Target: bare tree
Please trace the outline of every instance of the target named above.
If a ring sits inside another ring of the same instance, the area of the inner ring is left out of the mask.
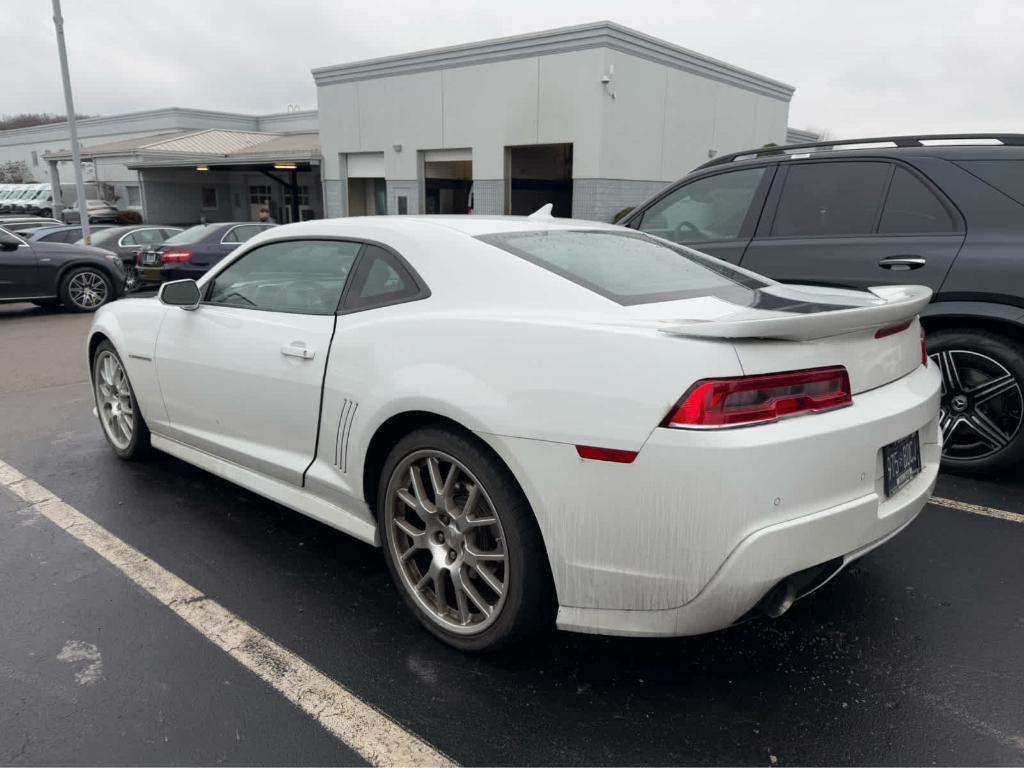
[[[30,183],[34,181],[31,173],[27,165],[24,161],[10,161],[0,165],[0,183]]]

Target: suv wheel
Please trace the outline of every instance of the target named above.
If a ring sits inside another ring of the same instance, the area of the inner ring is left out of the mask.
[[[999,333],[969,329],[946,329],[927,335],[928,354],[943,376],[940,422],[943,436],[943,469],[960,474],[981,476],[1007,469],[1024,459],[1024,345]]]
[[[108,277],[101,269],[92,267],[78,267],[70,270],[61,281],[60,294],[62,302],[66,309],[76,312],[92,312],[114,298],[113,285]]]

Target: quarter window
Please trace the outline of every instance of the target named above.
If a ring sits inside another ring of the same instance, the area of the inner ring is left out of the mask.
[[[655,203],[644,213],[639,226],[641,231],[681,243],[691,243],[734,240],[740,238],[752,204],[767,172],[767,168],[753,168],[705,177],[685,185]]]
[[[772,236],[829,236],[862,235],[874,233],[879,211],[892,168],[891,164],[880,162],[827,162],[821,163],[796,164],[789,167],[772,230]]]
[[[925,184],[904,168],[897,167],[888,194],[879,228],[879,234],[932,233],[951,232],[956,230],[956,223],[948,209]]]
[[[241,257],[216,276],[209,291],[207,302],[211,304],[296,314],[323,315],[336,313],[346,281],[361,247],[358,243],[329,240],[294,240],[258,246]]]
[[[367,245],[353,282],[353,286],[346,300],[345,309],[351,311],[366,309],[402,302],[418,297],[421,293],[420,288],[408,271],[393,254],[378,246]]]
[[[223,242],[228,244],[245,242],[257,234],[265,230],[267,227],[256,225],[241,225],[233,228],[224,236]]]

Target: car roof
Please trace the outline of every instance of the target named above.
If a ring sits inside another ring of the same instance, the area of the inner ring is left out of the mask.
[[[367,225],[381,226],[397,231],[413,232],[442,228],[474,237],[491,234],[513,232],[594,229],[624,229],[613,225],[591,221],[535,216],[495,216],[471,214],[455,215],[405,215],[350,217],[314,220],[275,227],[274,237],[280,237],[285,233],[299,235],[343,236],[353,229]]]
[[[933,135],[859,138],[762,147],[735,152],[712,159],[695,169],[693,173],[712,169],[724,170],[728,167],[742,167],[748,165],[761,165],[788,160],[817,159],[838,159],[850,157],[940,157],[952,160],[1024,160],[1024,134],[946,134]]]

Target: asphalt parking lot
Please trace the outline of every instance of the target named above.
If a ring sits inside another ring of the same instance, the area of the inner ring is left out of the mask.
[[[710,636],[651,641],[552,633],[526,647],[490,658],[465,657],[440,645],[417,627],[392,587],[378,551],[169,457],[129,465],[114,458],[95,421],[82,348],[91,318],[11,305],[0,309],[0,462],[14,468],[449,758],[460,764],[1019,765],[1024,762],[1024,485],[1021,474],[984,482],[942,477],[935,495],[950,502],[930,505],[906,532],[868,556],[778,620],[753,622]],[[0,487],[0,764],[363,764],[363,757],[256,674],[27,502]],[[350,733],[376,728],[373,719],[351,724]]]

